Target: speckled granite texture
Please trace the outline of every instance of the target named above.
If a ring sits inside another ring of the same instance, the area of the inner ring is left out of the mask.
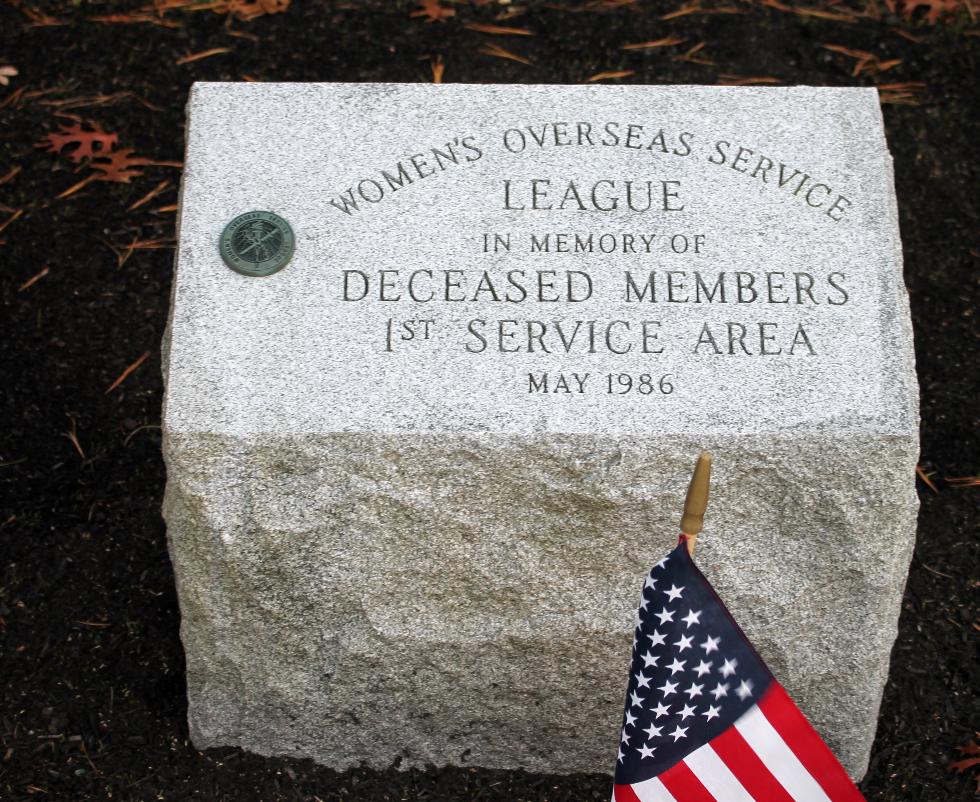
[[[332,767],[455,763],[551,772],[611,771],[628,666],[632,619],[643,574],[673,545],[688,474],[702,446],[716,453],[714,492],[697,560],[772,669],[855,777],[865,770],[914,536],[917,391],[888,151],[873,89],[200,84],[192,92],[174,295],[166,346],[164,430],[168,480],[164,509],[181,604],[192,736],[198,747],[234,744],[262,753],[307,756]],[[284,271],[265,279],[244,278],[222,265],[216,242],[225,222],[253,208],[276,211],[296,232],[296,255]]]

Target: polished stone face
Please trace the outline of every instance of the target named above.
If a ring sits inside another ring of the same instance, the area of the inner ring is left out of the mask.
[[[866,766],[914,535],[917,395],[891,170],[876,94],[866,89],[788,88],[197,84],[192,93],[175,287],[165,363],[166,514],[182,609],[192,735],[197,745],[238,744],[258,752],[306,755],[331,766],[454,763],[560,772],[611,771],[629,659],[632,618],[642,576],[673,544],[689,470],[702,446],[715,452],[714,491],[697,560],[773,670],[855,776]],[[224,265],[218,243],[228,221],[257,209],[285,218],[296,238],[292,260],[274,276],[243,276]]]

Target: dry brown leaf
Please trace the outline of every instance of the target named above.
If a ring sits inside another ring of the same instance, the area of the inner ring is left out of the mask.
[[[968,743],[962,746],[956,748],[961,754],[969,756],[959,761],[953,761],[948,766],[949,770],[961,773],[969,769],[980,765],[980,745],[972,738]],[[976,787],[977,793],[980,794],[980,771],[978,771],[975,777]],[[974,739],[980,739],[980,733],[975,733]]]
[[[420,0],[417,9],[411,12],[410,17],[424,17],[427,22],[442,22],[447,18],[455,16],[456,13],[454,9],[442,6],[439,0]]]
[[[118,142],[118,134],[108,133],[95,123],[88,123],[89,131],[80,123],[75,123],[69,126],[62,125],[60,131],[47,134],[36,146],[66,157],[77,164],[110,152]]]
[[[962,8],[972,8],[961,0],[905,0],[900,6],[900,13],[907,18],[912,19],[916,16],[918,9],[923,7],[927,10],[921,19],[930,24],[936,24],[942,19],[952,16]]]
[[[98,172],[97,180],[121,183],[129,183],[131,178],[142,175],[142,171],[133,168],[137,167],[157,164],[152,160],[141,157],[133,156],[134,150],[130,148],[125,148],[105,155],[93,161],[91,167]]]

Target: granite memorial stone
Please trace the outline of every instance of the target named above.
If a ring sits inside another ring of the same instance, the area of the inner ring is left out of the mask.
[[[672,546],[693,458],[704,447],[716,454],[712,504],[698,550],[698,562],[776,675],[856,778],[866,769],[914,537],[917,391],[891,166],[874,89],[798,88],[479,86],[205,83],[192,88],[172,309],[165,350],[165,513],[181,608],[191,735],[196,746],[238,745],[258,753],[308,756],[329,767],[456,764],[550,772],[609,771],[615,753],[636,598],[644,573]],[[225,265],[219,243],[226,225],[251,211],[273,213],[291,230],[292,258],[282,267],[263,230],[246,230],[236,252],[276,263],[274,275],[243,275]]]

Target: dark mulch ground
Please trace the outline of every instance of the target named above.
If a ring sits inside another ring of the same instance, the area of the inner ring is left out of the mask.
[[[921,84],[885,90],[884,115],[895,166],[922,391],[922,466],[935,474],[938,494],[923,485],[920,530],[870,771],[862,787],[870,801],[944,802],[972,797],[972,781],[945,768],[978,726],[975,596],[979,489],[956,489],[941,477],[977,474],[976,340],[978,171],[976,158],[980,38],[966,10],[946,26],[930,27],[884,16],[845,21],[740,4],[741,14],[692,14],[660,20],[675,5],[530,2],[526,14],[502,23],[534,30],[535,37],[497,36],[465,29],[464,22],[493,22],[505,5],[457,6],[458,16],[437,24],[408,16],[409,7],[297,3],[285,13],[232,24],[210,12],[168,14],[175,26],[89,22],[85,18],[126,8],[106,3],[47,3],[33,7],[8,1],[0,6],[0,67],[13,64],[20,72],[0,94],[0,179],[21,167],[0,189],[0,226],[23,210],[0,234],[2,318],[0,425],[0,694],[0,798],[152,800],[607,800],[610,782],[602,776],[555,777],[461,769],[335,773],[298,761],[259,758],[232,749],[200,753],[188,745],[178,611],[159,509],[165,476],[160,454],[159,344],[167,313],[172,249],[127,248],[135,241],[172,244],[177,169],[151,166],[129,184],[95,183],[59,201],[55,197],[89,173],[31,145],[58,125],[57,110],[97,122],[138,154],[159,161],[182,159],[184,98],[193,80],[428,81],[434,56],[443,57],[447,82],[579,82],[602,70],[636,70],[624,82],[716,83],[730,76],[773,78],[784,84]],[[686,42],[643,52],[622,51],[622,44],[673,35]],[[534,61],[531,65],[478,52],[489,43]],[[147,350],[151,356],[114,391],[105,389]],[[182,65],[176,60],[217,46],[231,50]],[[136,210],[128,208],[168,178],[174,183]],[[868,52],[873,60],[825,49],[827,43]],[[44,12],[69,24],[42,26]]]

